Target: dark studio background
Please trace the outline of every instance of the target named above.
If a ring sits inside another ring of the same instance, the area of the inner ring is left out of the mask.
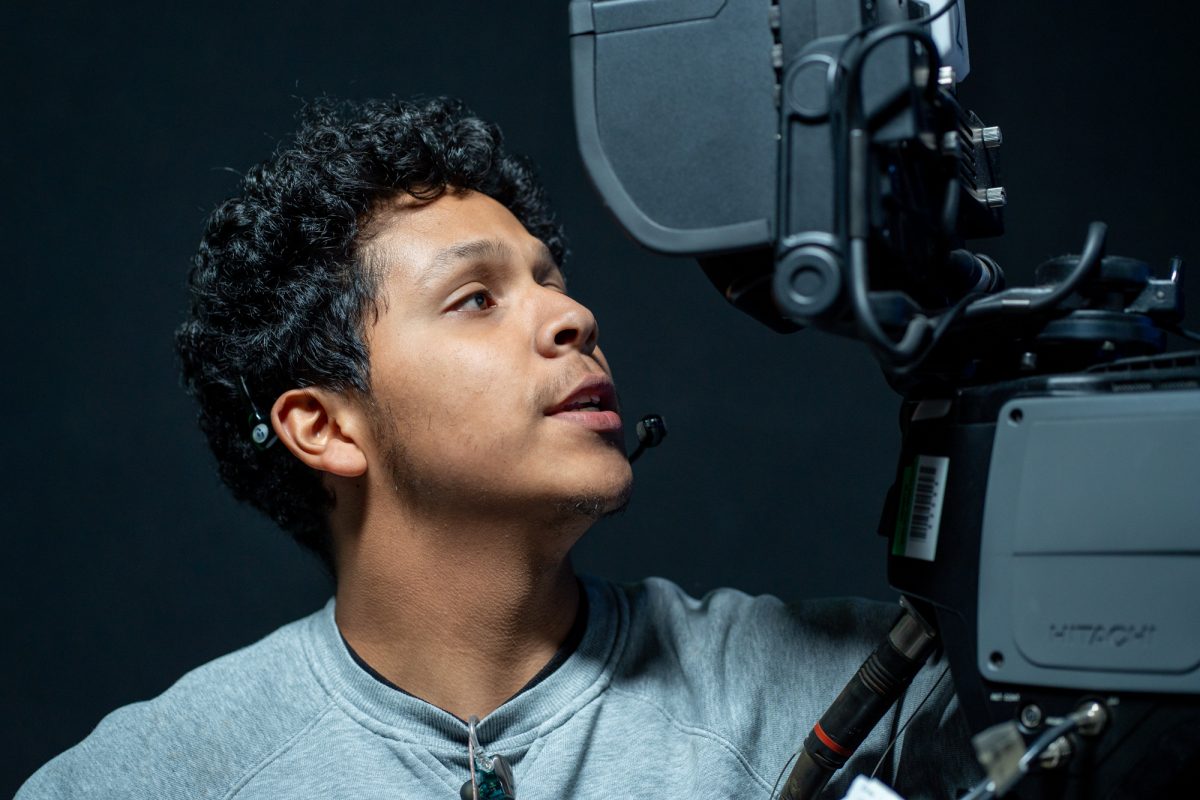
[[[511,148],[536,160],[570,234],[572,291],[596,312],[630,417],[656,409],[670,421],[671,439],[639,464],[636,496],[628,513],[596,526],[577,551],[580,569],[621,580],[663,574],[696,593],[722,584],[789,597],[850,593],[889,598],[876,522],[897,451],[896,402],[863,345],[811,332],[781,338],[727,307],[693,264],[644,254],[621,234],[589,187],[576,151],[570,103],[565,1],[326,4],[297,0],[271,3],[5,5],[2,15],[3,263],[6,280],[2,338],[5,393],[3,642],[0,663],[0,795],[10,795],[39,764],[84,737],[105,713],[120,705],[154,696],[195,665],[251,642],[323,603],[330,587],[317,566],[266,520],[227,497],[178,382],[170,340],[185,306],[184,277],[207,211],[235,189],[238,173],[266,155],[293,126],[300,97],[455,94],[504,128]],[[1110,222],[1109,252],[1139,256],[1162,268],[1173,253],[1200,261],[1193,42],[1195,7],[1178,1],[1143,4],[968,0],[973,72],[962,89],[969,106],[1005,131],[1001,165],[1010,197],[1007,238],[979,245],[1024,284],[1042,258],[1079,248],[1089,219]]]

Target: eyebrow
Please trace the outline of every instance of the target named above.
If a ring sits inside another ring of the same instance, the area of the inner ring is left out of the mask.
[[[479,261],[507,262],[513,259],[513,251],[506,242],[496,239],[476,239],[451,245],[438,251],[430,261],[428,266],[418,281],[418,290],[425,292],[453,273],[456,268],[464,262]],[[539,240],[540,247],[535,268],[539,273],[551,269],[558,269],[547,246]]]

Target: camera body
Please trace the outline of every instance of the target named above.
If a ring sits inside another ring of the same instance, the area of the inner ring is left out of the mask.
[[[888,540],[889,583],[934,616],[969,723],[976,732],[1008,720],[1029,742],[1084,702],[1103,702],[1111,720],[1102,734],[1077,742],[1074,755],[1017,788],[1025,797],[1096,796],[1120,786],[1131,793],[1167,786],[1200,762],[1200,609],[1190,588],[1200,582],[1200,496],[1188,487],[1200,462],[1200,353],[1165,355],[1166,335],[1183,321],[1183,264],[1176,259],[1163,279],[1139,260],[1104,255],[1104,226],[1094,223],[1082,252],[1043,263],[1034,286],[1007,288],[998,264],[965,249],[966,241],[1000,235],[1006,197],[995,167],[1001,132],[958,104],[954,85],[968,70],[962,4],[828,0],[572,0],[570,11],[576,123],[585,166],[607,206],[635,240],[656,252],[694,257],[730,303],[781,333],[812,327],[866,341],[904,401],[902,454],[879,529]]]
[[[995,154],[1001,135],[955,102],[955,68],[929,69],[929,58],[900,37],[874,46],[853,86],[871,142],[866,154],[864,196],[852,203],[846,192],[844,110],[836,66],[862,48],[860,29],[915,19],[926,7],[920,3],[849,3],[832,0],[727,0],[688,2],[576,2],[570,5],[576,120],[580,147],[589,175],[617,220],[640,244],[663,254],[696,256],[719,290],[736,306],[778,331],[813,325],[846,335],[856,335],[847,311],[845,233],[851,204],[867,216],[873,302],[885,328],[902,325],[905,314],[957,298],[980,283],[975,264],[947,258],[964,240],[1001,234],[1004,192],[995,179]],[[958,15],[946,50],[965,72],[965,26]]]

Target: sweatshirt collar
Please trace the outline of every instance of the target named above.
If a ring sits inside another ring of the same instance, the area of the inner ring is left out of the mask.
[[[586,627],[578,645],[559,667],[529,688],[515,695],[478,723],[479,738],[495,751],[510,752],[526,749],[534,740],[566,721],[607,687],[628,634],[629,610],[624,597],[611,583],[588,577],[581,578],[588,604]],[[332,598],[308,623],[303,641],[317,679],[343,711],[380,736],[418,743],[431,748],[463,748],[468,726],[454,715],[423,700],[378,680],[357,663],[344,644],[334,619],[335,602]]]

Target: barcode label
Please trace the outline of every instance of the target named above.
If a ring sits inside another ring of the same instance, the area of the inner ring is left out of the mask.
[[[947,457],[922,455],[917,457],[912,467],[906,470],[903,494],[898,516],[896,536],[893,545],[893,554],[930,561],[935,560],[949,461]]]

